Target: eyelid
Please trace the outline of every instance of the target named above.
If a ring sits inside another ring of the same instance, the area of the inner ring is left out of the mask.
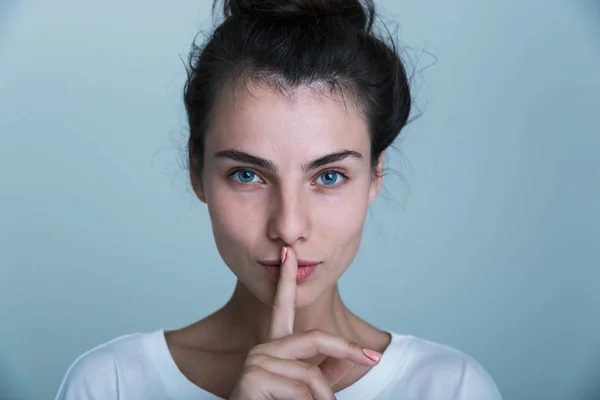
[[[313,184],[320,186],[329,190],[333,190],[338,189],[342,186],[348,183],[350,179],[348,175],[344,172],[334,167],[329,168],[319,172],[313,180]],[[320,176],[327,173],[336,173],[342,176],[342,181],[331,185],[326,185],[314,183]]]
[[[341,169],[334,167],[330,167],[318,172],[315,179],[327,173],[335,173],[339,174],[345,178],[348,178],[348,174],[344,171]]]
[[[261,176],[262,175],[253,169],[248,167],[237,167],[232,169],[227,173],[227,177],[232,181],[238,184],[248,186],[246,185],[251,185],[259,183],[264,183],[265,179]],[[243,182],[239,180],[234,178],[234,175],[241,171],[247,171],[252,173],[262,181],[260,182]]]
[[[248,167],[233,167],[235,168],[231,168],[228,172],[229,175],[231,175],[237,172],[242,171],[247,171],[257,174],[259,173],[252,168]]]
[[[335,190],[348,183],[350,179],[347,173],[340,169],[335,167],[329,167],[317,173],[311,182],[311,185],[320,186],[328,190]],[[250,167],[235,167],[228,172],[227,175],[230,181],[241,186],[251,186],[257,184],[264,184],[266,181],[259,172]],[[323,175],[327,173],[334,173],[338,174],[343,177],[341,182],[330,185],[319,184],[315,182]],[[240,171],[247,171],[251,172],[257,176],[262,182],[243,182],[239,180],[234,178],[234,175]]]

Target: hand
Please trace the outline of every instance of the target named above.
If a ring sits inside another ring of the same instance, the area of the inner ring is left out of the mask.
[[[334,400],[335,396],[331,386],[340,381],[350,370],[355,363],[373,367],[377,362],[366,356],[361,346],[335,335],[319,330],[313,330],[302,333],[293,333],[293,327],[295,314],[297,263],[296,256],[292,249],[287,248],[287,256],[282,248],[282,264],[275,297],[268,342],[253,347],[248,353],[239,378],[231,393],[230,400],[244,400],[248,399],[259,400]],[[328,356],[319,366],[299,361],[319,354]],[[373,356],[378,360],[381,355],[376,351]]]

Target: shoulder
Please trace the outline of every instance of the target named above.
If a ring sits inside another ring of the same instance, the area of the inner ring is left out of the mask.
[[[119,384],[123,379],[123,375],[137,369],[128,368],[128,364],[134,363],[138,365],[143,362],[143,342],[149,333],[133,333],[131,334],[123,335],[97,346],[85,352],[75,359],[67,371],[60,386],[56,400],[70,400],[78,399],[87,400],[106,399],[106,400],[119,398]]]
[[[430,399],[472,400],[470,399],[501,400],[501,395],[494,381],[486,370],[474,359],[468,355],[450,346],[421,338],[394,334],[396,341],[404,343],[402,375],[406,378],[405,382],[409,387],[409,392],[418,394],[418,398]]]

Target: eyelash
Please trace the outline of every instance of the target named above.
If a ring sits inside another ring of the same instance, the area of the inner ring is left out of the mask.
[[[338,183],[331,185],[319,185],[329,190],[335,190],[340,188],[345,185],[349,182],[349,177],[342,172],[336,169],[329,169],[325,170],[318,174],[316,179],[327,173],[334,173],[338,174],[344,178],[340,183]],[[247,187],[256,183],[261,183],[257,182],[245,183],[235,179],[234,176],[237,173],[241,171],[247,171],[251,172],[261,179],[262,179],[258,173],[250,168],[237,168],[228,174],[228,177],[231,182],[242,187]]]

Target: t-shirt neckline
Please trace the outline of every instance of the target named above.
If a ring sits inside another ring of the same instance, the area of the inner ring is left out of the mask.
[[[153,361],[161,378],[166,392],[171,397],[179,400],[198,399],[201,395],[203,400],[224,400],[191,382],[178,368],[168,347],[165,334],[174,329],[162,328],[151,333],[146,344],[146,349]],[[390,342],[382,354],[381,361],[357,381],[336,393],[337,400],[372,399],[385,388],[386,384],[390,383],[394,374],[401,365],[402,354],[401,336],[393,332],[388,332],[391,338]]]

